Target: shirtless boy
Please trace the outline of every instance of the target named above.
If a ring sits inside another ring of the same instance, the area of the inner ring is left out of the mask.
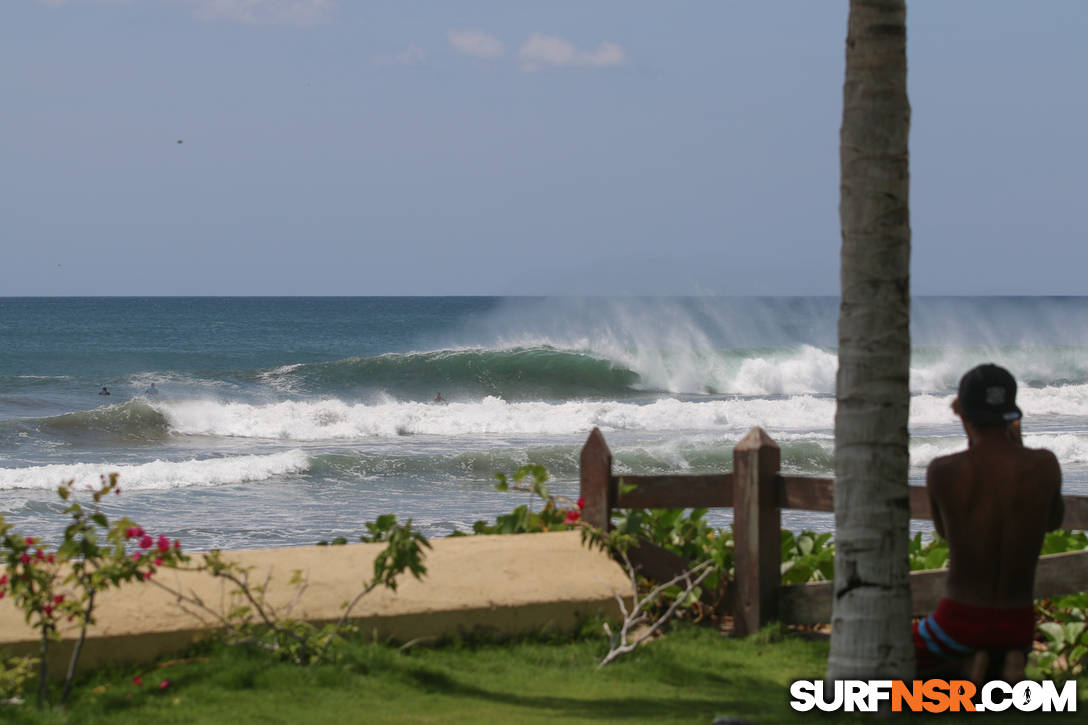
[[[1034,630],[1033,591],[1036,565],[1046,531],[1059,528],[1063,517],[1060,466],[1050,450],[1024,448],[1020,438],[1021,411],[1015,404],[1016,382],[1007,370],[988,363],[968,371],[961,380],[953,409],[961,418],[968,440],[968,450],[934,459],[927,469],[927,489],[937,533],[949,540],[950,566],[945,595],[935,612],[914,626],[914,642],[919,670],[932,669],[945,661],[963,658],[980,650],[998,649],[1026,653],[1031,647]],[[1022,667],[1022,656],[1011,654],[1005,666]]]

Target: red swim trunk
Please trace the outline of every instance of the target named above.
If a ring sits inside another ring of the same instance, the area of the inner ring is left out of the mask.
[[[912,626],[917,666],[931,666],[947,660],[963,657],[984,649],[1030,650],[1034,636],[1035,622],[1033,606],[1014,608],[994,608],[969,605],[943,598],[934,612]]]

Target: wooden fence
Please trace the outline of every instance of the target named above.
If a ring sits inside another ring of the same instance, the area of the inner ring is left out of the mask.
[[[618,492],[619,477],[612,472],[612,456],[599,429],[594,428],[582,450],[580,461],[581,495],[585,501],[583,520],[607,530],[613,508],[734,508],[735,577],[726,596],[734,618],[734,634],[743,635],[756,631],[765,623],[776,620],[791,624],[830,623],[833,582],[820,582],[791,586],[780,585],[780,511],[786,509],[833,512],[833,479],[780,474],[780,448],[760,427],[753,428],[735,447],[733,473],[701,475],[624,475],[623,481],[636,487],[627,493]],[[1088,590],[1088,551],[1041,556],[1036,573],[1035,597],[1044,598]],[[680,556],[647,542],[631,553],[633,562],[651,578],[668,579],[689,566]],[[912,612],[919,617],[933,610],[944,593],[947,570],[918,571],[911,574]],[[1088,496],[1065,495],[1062,529],[1088,530]],[[911,485],[909,492],[912,519],[933,519],[925,488]]]

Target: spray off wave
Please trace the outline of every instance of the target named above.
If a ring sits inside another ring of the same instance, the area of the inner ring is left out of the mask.
[[[255,378],[283,394],[361,399],[383,393],[404,399],[428,400],[440,391],[448,399],[476,399],[492,396],[512,401],[557,401],[583,399],[620,399],[648,395],[720,395],[765,396],[834,393],[838,363],[836,350],[804,344],[785,347],[712,349],[708,347],[677,347],[622,344],[606,337],[564,340],[562,344],[548,339],[523,340],[508,347],[452,349],[290,365],[253,374]],[[967,347],[919,348],[914,351],[910,382],[914,393],[953,393],[963,372],[981,362],[994,361],[1016,372],[1024,387],[1088,384],[1088,359],[1079,348],[1034,346],[1010,348]]]

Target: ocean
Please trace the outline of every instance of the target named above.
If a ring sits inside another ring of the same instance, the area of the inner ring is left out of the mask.
[[[154,532],[181,539],[190,550],[254,548],[308,544],[341,535],[351,538],[380,513],[410,518],[429,536],[443,536],[526,502],[523,494],[495,492],[493,475],[531,461],[548,467],[556,492],[577,496],[579,448],[594,425],[602,429],[620,473],[717,472],[731,469],[732,447],[752,426],[760,425],[780,444],[787,473],[832,476],[837,298],[551,298],[494,297],[406,298],[200,298],[0,298],[0,513],[23,533],[57,541],[66,522],[55,488],[70,479],[83,489],[108,473],[119,472],[122,493],[104,504],[110,516],[127,515]],[[912,313],[911,484],[921,485],[930,459],[963,448],[963,434],[949,407],[960,374],[979,362],[998,362],[1018,376],[1025,444],[1053,449],[1063,466],[1065,493],[1088,494],[1088,298],[916,298]],[[831,514],[786,512],[784,527],[831,530]],[[715,510],[711,521],[724,526],[731,513]]]

